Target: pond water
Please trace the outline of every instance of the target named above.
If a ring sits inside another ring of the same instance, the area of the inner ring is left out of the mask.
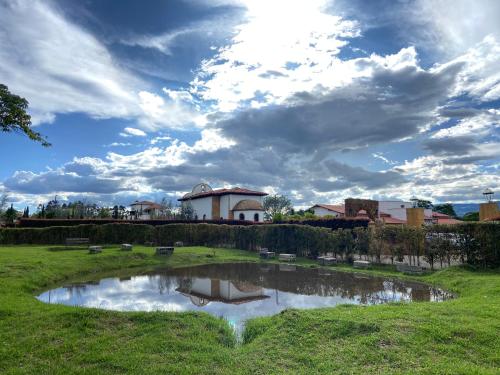
[[[425,284],[360,274],[334,271],[329,269],[296,267],[288,264],[228,263],[179,268],[160,269],[136,276],[124,278],[112,277],[97,281],[65,285],[43,293],[36,298],[44,302],[125,311],[204,311],[218,317],[223,317],[236,329],[237,333],[241,333],[245,320],[256,317],[276,314],[287,308],[309,308],[330,307],[340,304],[378,304],[399,301],[440,301],[451,297],[447,292]]]

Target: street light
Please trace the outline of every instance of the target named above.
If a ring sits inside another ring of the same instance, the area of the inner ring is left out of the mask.
[[[413,207],[413,208],[417,208],[419,199],[414,195],[410,198],[411,203],[412,201]]]
[[[492,197],[494,193],[491,189],[487,188],[482,193],[485,198],[485,199],[488,203],[491,202],[492,198]]]

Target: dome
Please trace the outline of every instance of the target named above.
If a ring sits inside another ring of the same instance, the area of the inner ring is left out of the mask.
[[[242,200],[235,205],[233,209],[233,211],[242,211],[249,210],[262,211],[264,210],[262,205],[259,201],[248,199],[244,199],[246,200]]]

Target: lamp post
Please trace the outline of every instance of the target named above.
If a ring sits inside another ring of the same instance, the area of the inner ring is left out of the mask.
[[[413,208],[417,208],[418,207],[418,203],[419,199],[414,195],[410,198],[411,203],[412,201],[412,206]]]
[[[497,203],[492,200],[494,192],[490,188],[486,188],[482,194],[485,199],[485,203],[480,204],[479,217],[480,221],[484,221],[490,218],[498,216],[500,213]]]
[[[491,189],[487,188],[482,193],[485,199],[488,203],[492,201],[492,198],[494,193]]]

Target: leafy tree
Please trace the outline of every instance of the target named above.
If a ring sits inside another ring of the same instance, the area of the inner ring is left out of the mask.
[[[98,217],[101,218],[109,218],[111,217],[111,213],[110,209],[106,207],[101,207],[103,208],[98,209]]]
[[[420,200],[420,198],[417,202],[417,207],[422,208],[428,209],[432,209],[433,207],[433,205],[431,201],[427,200]]]
[[[283,195],[271,195],[264,198],[263,207],[265,211],[265,216],[266,220],[278,220],[278,213],[283,219],[283,216],[289,214],[292,209],[292,205],[291,200],[287,197]]]
[[[14,209],[12,203],[10,207],[10,208],[7,209],[3,215],[4,218],[7,224],[13,224],[15,219],[17,218],[17,211]]]
[[[434,211],[437,212],[448,215],[452,217],[457,217],[452,204],[448,203],[444,204],[436,205],[434,207]]]
[[[52,145],[39,133],[34,131],[31,127],[31,116],[27,113],[28,101],[20,96],[13,94],[9,91],[7,86],[0,84],[0,131],[5,132],[14,132],[23,133],[36,142],[40,142],[42,146],[47,147]]]
[[[479,221],[479,212],[469,212],[465,214],[464,214],[462,218],[463,221]]]

